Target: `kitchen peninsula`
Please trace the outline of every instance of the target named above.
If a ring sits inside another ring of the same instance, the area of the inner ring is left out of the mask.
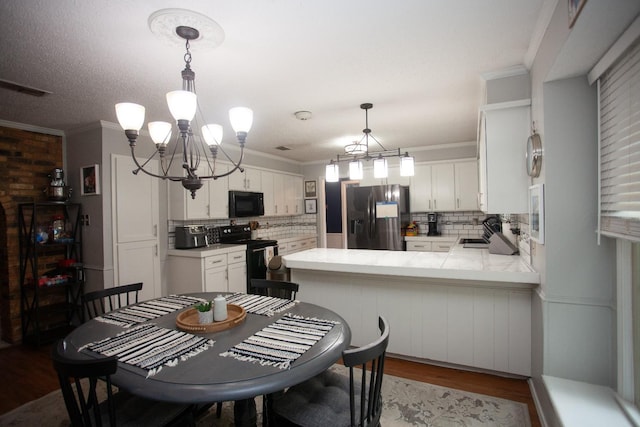
[[[520,257],[490,254],[487,249],[466,249],[457,244],[449,253],[335,249],[314,249],[284,256],[285,265],[291,269],[291,280],[300,284],[299,299],[329,308],[344,317],[352,329],[352,345],[358,346],[372,341],[376,335],[376,319],[379,314],[385,316],[392,326],[388,352],[410,358],[434,361],[466,367],[527,376],[531,374],[531,292],[540,282],[539,274],[529,267]]]

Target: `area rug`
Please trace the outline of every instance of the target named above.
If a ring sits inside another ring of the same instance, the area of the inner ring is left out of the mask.
[[[523,403],[477,394],[391,376],[385,374],[383,386],[383,398],[384,404],[381,422],[382,427],[428,426],[433,427],[531,427],[527,406]],[[53,427],[68,426],[68,419],[61,392],[57,390],[39,399],[30,402],[0,417],[0,426],[28,426]],[[212,426],[233,427],[233,402],[224,402],[222,416],[218,419],[215,415],[215,405],[197,421],[197,427]],[[261,398],[257,397],[256,402],[258,413],[258,421],[257,425],[261,425]],[[332,369],[344,372],[344,367],[335,364]]]

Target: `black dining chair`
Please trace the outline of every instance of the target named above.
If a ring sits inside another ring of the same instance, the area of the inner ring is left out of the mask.
[[[82,295],[83,306],[88,316],[87,320],[90,320],[100,315],[129,305],[138,303],[139,293],[142,290],[143,282],[130,284],[89,292]]]
[[[251,279],[249,293],[255,294],[281,298],[286,299],[295,300],[300,286],[296,283],[291,282],[265,279]]]
[[[104,357],[97,359],[78,360],[66,357],[63,352],[65,343],[61,340],[53,346],[51,355],[54,367],[57,373],[62,393],[72,427],[99,426],[140,426],[144,425],[155,426],[195,426],[194,415],[195,405],[170,403],[151,400],[136,396],[121,390],[114,392],[110,376],[116,373],[118,366],[116,357]],[[106,394],[106,398],[99,399],[101,394]],[[106,388],[104,393],[98,390]]]
[[[385,357],[389,339],[389,325],[385,318],[379,317],[379,325],[381,336],[373,342],[362,347],[345,350],[342,356],[344,365],[349,368],[349,376],[344,375],[328,370],[311,379],[290,388],[282,395],[272,396],[267,405],[269,424],[277,426],[334,427],[350,426],[373,427],[379,426],[382,409],[382,400],[381,391]],[[354,369],[360,367],[359,371]]]

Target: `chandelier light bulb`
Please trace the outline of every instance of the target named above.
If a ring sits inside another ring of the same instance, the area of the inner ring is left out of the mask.
[[[358,160],[354,160],[356,161],[351,161],[349,164],[349,174],[350,180],[362,180],[363,178],[363,165],[362,161]]]
[[[145,113],[145,106],[133,103],[125,102],[116,104],[115,106],[117,118],[121,127],[125,130],[130,130],[139,131],[142,127],[144,123]]]
[[[386,158],[381,157],[377,158],[373,161],[374,171],[374,178],[387,178],[388,174],[387,162]]]
[[[339,168],[338,164],[333,163],[326,166],[326,174],[325,178],[326,182],[338,182],[339,180]]]
[[[218,145],[222,144],[223,131],[223,127],[218,124],[209,124],[202,126],[201,131],[202,131],[202,135],[205,141],[209,146]]]
[[[172,127],[171,123],[167,122],[160,121],[148,122],[148,129],[151,137],[154,143],[158,145],[162,145],[166,146],[171,138],[172,131]]]
[[[403,157],[401,157],[400,162],[400,175],[403,176],[414,176],[414,164],[415,166],[414,158],[411,156],[406,155]]]
[[[166,95],[167,104],[172,115],[176,121],[183,120],[190,122],[195,115],[197,106],[197,98],[195,93],[183,90],[178,90],[176,91],[168,92]]]
[[[253,118],[253,112],[250,108],[244,107],[234,107],[229,110],[229,117],[232,127],[236,133],[245,132],[243,133],[248,133],[252,126]]]

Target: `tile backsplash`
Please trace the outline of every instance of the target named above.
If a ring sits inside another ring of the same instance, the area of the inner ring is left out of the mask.
[[[242,218],[236,220],[238,225],[247,224],[251,221],[258,221],[259,227],[251,237],[277,240],[307,234],[317,234],[317,215],[313,214],[307,214],[296,216]],[[219,220],[195,220],[189,221],[169,220],[168,224],[169,240],[169,247],[174,248],[174,235],[176,226],[193,225],[203,225],[215,227],[230,225],[230,219],[221,219]]]

